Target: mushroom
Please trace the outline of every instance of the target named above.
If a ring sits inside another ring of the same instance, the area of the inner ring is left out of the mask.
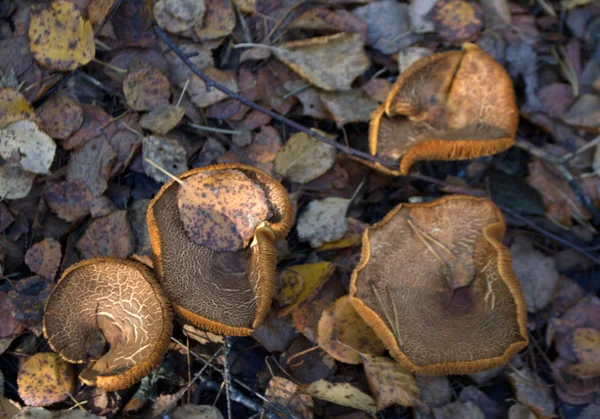
[[[275,286],[276,247],[275,242],[285,236],[291,228],[293,211],[287,192],[282,185],[264,172],[253,167],[239,164],[222,164],[194,169],[179,176],[184,185],[187,179],[200,174],[217,174],[230,171],[240,172],[263,191],[268,207],[268,218],[263,220],[253,220],[258,223],[252,233],[250,244],[237,251],[223,251],[195,242],[187,232],[178,205],[178,195],[182,186],[175,180],[166,183],[149,204],[147,216],[155,270],[169,297],[174,306],[175,312],[194,324],[213,332],[231,336],[249,335],[264,319],[270,307]],[[239,211],[251,214],[251,208],[244,200],[236,199],[228,203]]]
[[[428,203],[398,205],[380,222],[364,231],[362,241],[363,247],[360,261],[352,275],[349,294],[352,305],[384,343],[394,358],[411,371],[422,374],[466,374],[503,365],[516,353],[527,345],[526,308],[520,284],[513,271],[510,252],[501,242],[506,228],[501,213],[490,200],[454,194]]]
[[[160,363],[167,350],[172,331],[172,313],[166,296],[148,268],[139,262],[109,258],[96,258],[82,261],[71,266],[62,275],[46,303],[43,324],[44,335],[52,349],[68,362],[82,363],[91,358],[95,360],[83,370],[79,377],[84,383],[112,391],[128,388],[145,376]],[[110,345],[110,349],[102,355],[105,342]]]
[[[500,64],[474,44],[464,42],[462,50],[439,53],[419,59],[398,77],[385,103],[372,113],[369,134],[369,150],[372,155],[400,161],[399,171],[389,170],[377,163],[375,167],[386,173],[406,175],[414,163],[424,160],[461,160],[494,154],[505,150],[513,144],[518,122],[518,113],[513,86],[509,76]]]

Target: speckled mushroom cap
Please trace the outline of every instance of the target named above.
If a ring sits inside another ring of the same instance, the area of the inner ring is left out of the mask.
[[[424,374],[465,374],[492,368],[506,363],[509,358],[527,345],[526,314],[525,303],[520,284],[513,271],[510,252],[501,242],[506,229],[502,214],[490,200],[468,196],[452,195],[427,203],[398,205],[382,221],[367,229],[363,235],[361,260],[352,275],[350,289],[351,302],[357,311],[374,330],[390,351],[393,357],[413,372]]]
[[[249,335],[264,319],[270,307],[274,290],[276,258],[275,242],[286,236],[292,225],[293,210],[287,192],[280,183],[264,172],[253,167],[239,164],[223,164],[194,169],[179,176],[181,180],[201,172],[227,170],[237,170],[244,174],[265,192],[271,215],[270,220],[265,220],[256,228],[253,240],[249,246],[237,252],[225,251],[217,252],[208,247],[194,243],[187,236],[179,215],[177,201],[179,185],[176,181],[167,182],[150,203],[147,214],[155,270],[178,314],[200,327],[226,335]]]
[[[66,360],[73,363],[83,363],[95,357],[80,375],[81,380],[88,385],[94,385],[109,391],[121,390],[129,387],[145,376],[160,363],[166,353],[172,332],[172,312],[166,296],[150,270],[139,262],[109,258],[97,258],[82,261],[69,267],[60,278],[46,304],[43,322],[44,334],[50,346]],[[102,355],[104,341],[110,345],[110,349]]]
[[[500,64],[474,44],[464,43],[462,50],[439,53],[418,60],[399,76],[388,96],[386,103],[372,113],[369,134],[369,148],[372,155],[401,162],[398,172],[376,165],[379,170],[392,174],[407,174],[414,163],[423,160],[461,160],[494,154],[507,149],[513,144],[518,122],[518,113],[513,86],[509,76]]]

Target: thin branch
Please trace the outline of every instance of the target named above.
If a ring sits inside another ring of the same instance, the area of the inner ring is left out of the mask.
[[[205,82],[207,91],[214,87],[230,97],[253,109],[265,114],[282,123],[307,134],[343,152],[362,159],[383,165],[390,168],[397,168],[397,163],[386,160],[373,156],[368,153],[353,149],[349,149],[344,145],[328,138],[323,135],[269,109],[265,108],[250,100],[240,95],[212,79],[205,74],[194,65],[186,55],[170,38],[160,27],[154,25],[154,31],[166,44],[188,67],[191,71]]]

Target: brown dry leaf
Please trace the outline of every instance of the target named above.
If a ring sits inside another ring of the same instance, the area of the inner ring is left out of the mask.
[[[318,399],[364,411],[373,415],[377,412],[375,402],[372,397],[364,393],[357,388],[348,383],[333,383],[322,379],[312,383],[303,390],[313,397]]]
[[[0,354],[2,354],[5,349],[2,343],[7,341],[12,342],[12,338],[17,336],[24,328],[15,317],[15,315],[12,310],[6,309],[0,310]],[[0,301],[1,307],[9,307],[11,298],[9,297],[8,293],[0,291]],[[8,338],[8,341],[3,339]]]
[[[281,148],[282,144],[281,138],[278,131],[271,126],[263,126],[258,133],[253,134],[252,141],[245,149],[248,158],[257,163],[267,163],[271,162],[276,158],[277,154]]]
[[[275,159],[275,171],[284,176],[292,181],[300,183],[307,183],[319,177],[329,170],[333,165],[335,161],[336,152],[335,148],[316,139],[303,132],[292,135],[278,153]]]
[[[232,32],[235,27],[236,21],[235,10],[234,12],[232,0],[206,0],[206,12],[203,21],[195,25],[195,33],[200,40],[204,41],[213,40],[227,36]]]
[[[57,214],[59,218],[69,222],[74,222],[88,215],[93,197],[85,182],[81,180],[75,180],[73,181],[64,181],[53,185],[44,191],[44,198],[47,204],[53,212]]]
[[[166,104],[161,104],[148,113],[143,115],[139,122],[140,126],[145,129],[150,131],[155,134],[160,135],[165,135],[177,125],[185,115],[185,109],[181,106]]]
[[[5,87],[7,88],[0,88],[0,128],[3,128],[9,124],[18,121],[26,119],[35,119],[35,112],[25,97],[19,92],[12,88]]]
[[[335,269],[334,265],[330,262],[319,262],[317,263],[291,266],[285,269],[299,275],[302,279],[303,287],[293,303],[285,307],[279,311],[278,316],[284,316],[290,313],[302,302],[317,292],[320,288],[329,278]]]
[[[24,171],[19,164],[5,164],[0,166],[0,196],[4,199],[18,199],[25,198],[28,194],[33,184],[35,178],[35,174]]]
[[[280,45],[272,50],[276,57],[287,65],[299,75],[318,87],[328,91],[349,90],[354,79],[362,74],[368,67],[370,62],[364,51],[364,45],[359,33],[340,33],[338,34],[289,42]]]
[[[296,91],[293,96],[299,100],[303,108],[303,115],[319,119],[331,119],[331,116],[322,101],[320,95],[320,90],[316,88],[312,87],[303,80],[297,80],[295,81],[290,81],[285,83],[284,86],[288,91],[288,95],[291,92]]]
[[[81,106],[83,110],[83,121],[80,129],[75,132],[72,136],[61,142],[62,148],[69,150],[81,147],[85,143],[98,136],[104,134],[107,139],[111,139],[117,131],[117,126],[114,122],[113,118],[108,114],[99,106],[82,104]]]
[[[209,405],[185,404],[181,406],[168,415],[174,419],[225,419],[217,407]],[[170,399],[169,402],[170,405]]]
[[[17,381],[18,385],[19,395],[28,406],[47,406],[64,400],[68,398],[70,393],[75,392],[75,373],[74,368],[57,354],[53,352],[40,352],[24,360],[19,369]]]
[[[123,90],[128,106],[135,111],[150,111],[160,105],[164,105],[168,104],[171,93],[170,83],[166,76],[156,67],[150,66],[128,73],[123,83]]]
[[[508,414],[508,419],[537,419],[537,417],[528,407],[523,405],[518,402],[510,407]]]
[[[14,317],[21,324],[31,329],[38,329],[42,320],[45,304],[53,288],[54,284],[53,280],[37,276],[33,276],[19,281],[15,283],[15,289],[8,292],[10,307]]]
[[[317,248],[325,243],[337,240],[343,237],[347,230],[346,213],[351,202],[349,199],[333,197],[329,197],[322,200],[315,200],[310,202],[307,208],[299,217],[296,227],[300,240],[309,241],[312,248]]]
[[[323,312],[319,321],[317,342],[319,346],[335,359],[344,363],[357,364],[361,363],[361,355],[382,355],[386,349],[384,345],[374,332],[364,321],[351,305],[348,296],[343,296],[331,304]]]
[[[414,375],[392,359],[388,358],[361,353],[360,356],[363,362],[365,374],[376,403],[377,411],[382,410],[394,404],[406,406],[411,406],[419,404],[420,398],[420,390],[416,383]]]
[[[147,162],[146,159],[150,160],[174,175],[180,174],[188,170],[186,151],[177,141],[169,138],[156,136],[148,136],[143,139],[142,152],[144,160],[143,165],[146,175],[158,182],[163,183],[171,179],[168,176]]]
[[[30,46],[33,56],[43,67],[56,71],[71,71],[82,65],[89,63],[95,57],[95,50],[94,35],[91,23],[82,18],[81,12],[72,1],[65,0],[54,0],[48,8],[32,10],[29,31]]]
[[[88,1],[86,5],[89,19],[93,26],[98,26],[105,21],[105,19],[117,1],[118,0],[96,0],[92,1]]]
[[[128,220],[126,210],[118,210],[106,216],[94,219],[88,226],[82,236],[77,242],[75,246],[83,258],[102,257],[107,257],[126,258],[133,254],[135,247],[135,242],[129,221]]]
[[[206,246],[217,251],[238,251],[248,246],[254,235],[255,230],[258,225],[271,217],[266,194],[261,188],[242,172],[235,170],[220,170],[218,171],[205,171],[186,178],[178,191],[178,204],[179,214],[185,230],[189,239],[196,244]]]
[[[311,396],[305,394],[301,394],[298,389],[299,386],[287,379],[282,377],[272,377],[264,394],[268,400],[285,408],[295,417],[306,419],[313,419],[313,410],[314,404]]]
[[[28,120],[22,120],[10,124],[0,130],[0,157],[13,163],[18,163],[26,171],[39,174],[47,174],[54,159],[56,145],[52,139],[38,128],[35,122]]]
[[[561,118],[574,100],[572,87],[566,83],[561,83],[555,82],[547,85],[542,88],[536,93],[541,105],[541,110],[553,118]]]
[[[400,3],[394,0],[384,0],[382,1],[376,1],[354,9],[353,13],[368,24],[368,44],[385,54],[391,54],[396,52],[403,46],[402,41],[407,39],[407,34],[411,33],[411,21],[409,11],[409,5]]]
[[[582,128],[591,129],[596,129],[600,128],[600,95],[592,94],[581,94],[578,98],[566,113],[562,116],[562,120],[567,124]]]
[[[408,69],[411,65],[420,59],[430,55],[434,52],[430,49],[422,47],[409,47],[401,50],[398,54],[398,68],[400,73],[402,73]]]
[[[116,157],[116,154],[104,135],[100,135],[87,142],[84,146],[76,151],[72,152],[67,168],[67,180],[71,181],[80,180],[84,182],[93,196],[100,196],[107,188],[107,182]]]
[[[371,114],[379,105],[376,101],[367,96],[361,89],[354,89],[346,92],[323,92],[320,96],[323,103],[336,122],[338,128],[348,123],[357,122],[367,122],[371,119]]]
[[[221,344],[225,343],[224,337],[220,335],[217,335],[211,332],[202,330],[195,327],[189,324],[185,324],[183,327],[183,331],[184,335],[190,338],[195,340],[203,345],[207,345],[213,343]]]
[[[67,96],[61,95],[52,95],[49,100],[42,105],[38,110],[38,116],[40,120],[40,128],[47,134],[54,139],[65,140],[81,127],[83,120],[83,111],[76,101]]]
[[[160,0],[154,3],[154,16],[159,26],[169,32],[177,34],[193,28],[197,23],[202,21],[206,8],[204,0]]]
[[[113,202],[107,197],[103,195],[99,195],[101,196],[94,197],[90,205],[90,214],[92,218],[96,218],[104,216],[109,214],[117,209]]]
[[[392,88],[392,83],[385,79],[379,78],[372,78],[365,84],[361,88],[370,98],[380,103],[385,102]]]
[[[481,8],[477,4],[462,0],[441,0],[431,9],[430,16],[435,25],[436,31],[442,37],[449,41],[462,41],[470,39],[480,31],[483,25]]]
[[[552,298],[557,288],[558,281],[560,276],[556,268],[556,263],[553,257],[545,255],[533,247],[533,242],[523,235],[517,235],[511,249],[514,270],[522,285],[527,309],[528,312],[533,313],[537,312],[546,307]]]
[[[277,60],[267,60],[265,64],[260,67],[257,73],[256,82],[256,89],[257,99],[265,103],[267,107],[283,115],[287,114],[298,101],[294,96],[284,97],[290,91],[286,88],[290,82],[293,83],[299,81],[303,81],[288,66]]]
[[[441,407],[437,407],[432,409],[435,419],[452,419],[456,418],[467,419],[485,419],[486,417],[479,407],[477,407],[473,402],[463,402],[457,401]]]
[[[353,32],[361,34],[363,41],[367,39],[367,24],[347,10],[339,10],[333,11],[320,7],[316,7],[303,13],[294,20],[288,26],[289,29],[301,29],[331,33],[346,32]]]
[[[252,336],[256,340],[269,352],[285,352],[292,342],[299,334],[291,321],[291,316],[279,317],[270,314],[260,326],[253,331]]]
[[[200,108],[207,107],[228,98],[227,94],[215,88],[211,88],[208,92],[205,82],[201,79],[196,77],[191,79],[187,91],[190,98],[195,105]],[[223,85],[234,92],[238,91],[237,81],[235,75],[230,72],[224,71],[211,67],[210,67],[203,70],[206,75],[217,82]]]
[[[537,416],[546,418],[554,416],[554,403],[551,386],[549,386],[540,378],[527,368],[522,369],[509,373],[509,380],[514,389],[516,398],[519,402],[531,409]]]
[[[49,238],[41,241],[35,244],[27,250],[25,257],[25,262],[31,271],[45,278],[54,279],[60,265],[62,255],[60,243],[53,239]]]

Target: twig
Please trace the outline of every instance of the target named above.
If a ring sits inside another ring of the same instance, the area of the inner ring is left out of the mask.
[[[344,145],[330,139],[323,135],[269,109],[265,108],[250,100],[234,92],[225,86],[210,78],[195,66],[186,55],[170,38],[160,27],[154,25],[154,31],[166,44],[186,65],[191,71],[205,82],[207,91],[213,87],[245,105],[253,109],[272,117],[272,118],[297,130],[305,133],[343,152],[368,161],[381,164],[392,169],[397,167],[397,163],[376,157],[364,152],[354,149],[349,149]]]
[[[235,135],[239,135],[243,133],[242,131],[217,128],[213,127],[205,126],[197,124],[191,123],[187,123],[186,125],[197,130],[201,131],[218,133]]]
[[[264,408],[258,403],[250,399],[240,392],[232,388],[230,391],[231,400],[241,404],[247,408],[257,413],[264,412]],[[214,391],[219,392],[221,388],[220,384],[214,381],[207,380],[202,382],[201,387]],[[270,419],[275,419],[279,417],[271,412],[266,412],[265,416]]]

